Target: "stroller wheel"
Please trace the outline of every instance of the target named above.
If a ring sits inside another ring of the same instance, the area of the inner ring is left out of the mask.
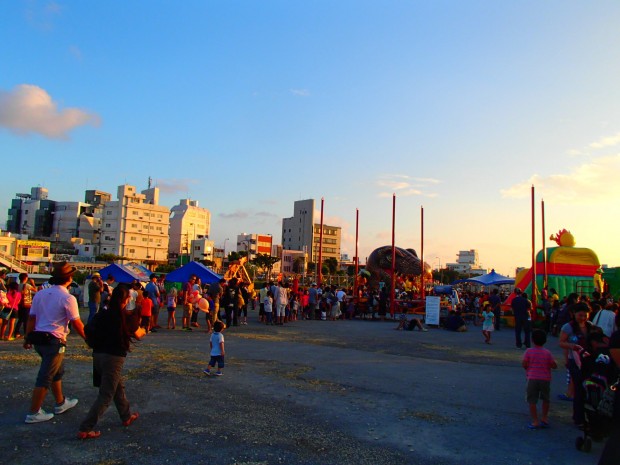
[[[584,443],[584,441],[583,437],[577,437],[575,441],[575,445],[576,449],[581,451],[583,447]]]
[[[584,441],[582,449],[585,452],[590,452],[592,447],[592,441],[590,437],[588,437],[584,439]]]

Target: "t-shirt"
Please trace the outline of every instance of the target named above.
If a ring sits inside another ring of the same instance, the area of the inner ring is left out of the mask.
[[[158,307],[159,305],[159,289],[156,283],[155,283],[151,281],[145,286],[145,290],[148,292],[150,300],[152,301],[153,305],[153,307]]]
[[[55,285],[50,288],[40,291],[34,296],[29,315],[36,317],[35,327],[35,331],[49,332],[59,339],[64,340],[69,333],[68,323],[73,320],[76,320],[80,318],[78,305],[76,299],[70,295],[66,287]]]
[[[526,376],[528,380],[536,380],[551,381],[551,370],[554,365],[554,360],[550,351],[542,347],[534,347],[526,350],[523,357],[523,360],[528,362],[528,366],[526,369]]]
[[[141,306],[141,316],[146,317],[151,317],[152,315],[153,303],[151,299],[144,299]]]
[[[264,311],[267,313],[271,313],[272,311],[272,299],[270,296],[266,296],[263,302],[264,304]]]
[[[610,337],[614,331],[615,327],[615,313],[610,310],[602,309],[595,315],[592,321],[593,324],[601,328],[606,336]]]
[[[562,325],[561,332],[562,332],[568,335],[567,342],[573,344],[577,344],[583,348],[586,348],[586,334],[580,333],[576,335],[570,322]],[[568,350],[568,359],[575,359],[574,352],[576,352],[572,350]],[[586,324],[588,325],[591,323],[587,322]]]
[[[521,296],[517,296],[512,301],[511,305],[515,319],[519,319],[526,320],[529,316],[529,311],[531,308],[531,304],[528,299]]]
[[[225,342],[224,341],[224,337],[222,333],[218,332],[213,332],[210,338],[211,345],[211,356],[218,356],[222,355],[221,350],[220,344]]]

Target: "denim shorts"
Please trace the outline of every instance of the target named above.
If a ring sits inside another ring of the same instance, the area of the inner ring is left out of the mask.
[[[34,345],[35,349],[42,359],[40,367],[36,380],[35,387],[41,387],[49,389],[52,383],[61,380],[64,374],[64,352],[65,346],[58,340],[54,340],[48,345]]]
[[[217,356],[211,356],[209,363],[209,366],[214,367],[217,363],[218,368],[220,369],[225,367],[224,355],[219,355]]]

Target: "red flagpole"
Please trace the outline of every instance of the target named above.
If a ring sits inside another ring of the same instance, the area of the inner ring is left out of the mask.
[[[532,184],[531,191],[531,215],[532,237],[531,258],[532,262],[532,294],[531,299],[534,313],[536,311],[537,301],[536,288],[537,290],[536,277],[536,272],[535,249],[535,188]]]
[[[421,274],[421,298],[425,300],[425,278],[424,274],[425,270],[424,263],[424,209],[421,205],[421,265],[422,269]]]
[[[395,274],[396,264],[395,265],[396,259],[395,236],[395,221],[396,201],[396,197],[394,193],[393,195],[392,233],[392,264],[391,283],[390,306],[390,313],[393,318],[394,316],[395,310],[394,306],[395,302],[395,284],[396,278]]]
[[[546,246],[545,217],[545,206],[544,199],[541,200],[542,224],[542,238],[543,272],[543,288],[548,286],[547,262]]]
[[[322,284],[322,255],[323,235],[323,231],[324,209],[324,199],[322,196],[321,201],[320,226],[319,241],[319,250],[317,280],[317,284],[320,288]]]
[[[357,279],[359,271],[359,258],[358,251],[359,229],[359,209],[356,209],[356,223],[355,246],[355,265],[354,288],[354,302],[357,302],[358,296],[358,290]]]

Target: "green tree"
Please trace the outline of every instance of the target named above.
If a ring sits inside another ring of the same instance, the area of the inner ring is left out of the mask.
[[[330,274],[336,274],[339,268],[339,263],[337,259],[333,257],[329,257],[323,261],[323,265],[328,267],[329,273]]]
[[[98,261],[103,261],[109,263],[113,263],[116,261],[127,260],[127,257],[125,257],[113,254],[101,254],[96,257],[97,262]]]
[[[250,262],[251,264],[256,266],[260,270],[264,273],[266,272],[270,275],[274,265],[276,263],[281,260],[277,257],[274,257],[268,254],[258,253]]]
[[[293,272],[300,274],[304,272],[304,267],[305,259],[302,257],[296,257],[293,263]]]

